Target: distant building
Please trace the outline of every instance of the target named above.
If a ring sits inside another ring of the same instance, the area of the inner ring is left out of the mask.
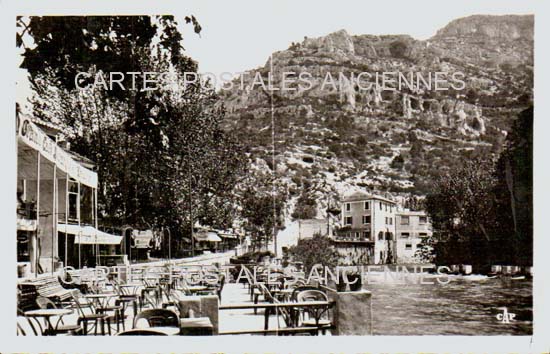
[[[328,221],[325,219],[307,219],[298,221],[299,227],[299,239],[308,239],[312,237],[317,234],[324,236],[330,235],[330,230]]]
[[[416,250],[424,237],[432,236],[431,225],[425,211],[410,211],[400,209],[396,202],[384,197],[359,192],[345,197],[341,204],[340,221],[341,227],[334,231],[333,240],[337,249],[343,258],[344,262],[366,264],[401,263],[414,262]]]
[[[432,235],[432,230],[431,223],[425,211],[414,211],[404,210],[396,213],[396,237],[397,260],[398,263],[411,263],[415,261],[414,257],[419,245],[423,240]]]
[[[365,253],[368,260],[367,263],[390,263],[394,261],[395,253],[395,214],[397,207],[396,203],[389,199],[379,196],[362,193],[355,193],[344,198],[342,203],[341,218],[341,227],[336,233],[334,240],[342,246],[342,243],[352,243],[356,249],[358,243],[367,249]]]

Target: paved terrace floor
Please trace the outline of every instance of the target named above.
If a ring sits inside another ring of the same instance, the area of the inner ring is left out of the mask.
[[[258,309],[256,316],[253,309],[240,309],[236,310],[220,310],[219,315],[219,332],[227,332],[253,330],[260,330],[264,329],[264,309]],[[230,283],[225,285],[222,294],[221,306],[235,304],[240,304],[247,303],[252,304],[248,290],[243,284]],[[276,329],[280,327],[285,327],[283,319],[279,318],[279,325],[277,322],[277,316],[271,314],[269,321],[269,329]],[[260,304],[263,299],[260,295]]]
[[[240,309],[236,310],[220,310],[219,315],[219,332],[228,332],[254,330],[260,330],[264,329],[264,309],[258,309],[255,315],[253,309]],[[241,304],[247,303],[252,304],[248,290],[243,284],[237,284],[231,283],[225,285],[222,294],[222,300],[220,305]],[[127,330],[132,328],[134,315],[133,309],[130,305],[126,310],[125,329]],[[78,318],[77,311],[63,317],[64,324],[75,324]],[[274,329],[278,328],[277,317],[272,313],[269,320],[269,329]],[[111,335],[117,334],[116,326],[113,322],[111,325]],[[93,324],[89,324],[89,335],[94,335]],[[281,317],[280,322],[280,326],[285,327],[284,322]],[[27,328],[26,333],[30,335],[30,328]],[[260,296],[260,304],[264,298]],[[55,324],[56,318],[51,322]],[[119,330],[123,330],[121,324]],[[100,329],[98,329],[98,335],[100,335]],[[106,329],[106,333],[108,336],[108,330]],[[145,308],[151,308],[150,306]]]

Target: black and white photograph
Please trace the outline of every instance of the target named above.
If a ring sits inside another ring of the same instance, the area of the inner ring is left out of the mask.
[[[439,2],[263,2],[177,4],[136,12],[109,10],[68,13],[18,11],[11,19],[12,48],[3,48],[16,81],[11,134],[16,144],[8,151],[17,176],[5,201],[17,216],[4,228],[15,264],[4,264],[17,280],[5,282],[7,295],[16,297],[11,326],[16,337],[163,336],[318,337],[376,336],[532,336],[534,332],[534,264],[533,149],[536,15],[533,8],[518,2],[445,3]]]

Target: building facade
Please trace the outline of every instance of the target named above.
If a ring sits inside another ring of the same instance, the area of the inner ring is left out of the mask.
[[[378,196],[361,193],[356,193],[344,198],[341,211],[341,227],[334,238],[339,242],[345,242],[362,243],[367,250],[368,259],[368,263],[374,264],[394,262],[395,248],[395,221],[396,203],[386,198]]]
[[[341,227],[335,230],[333,238],[336,247],[346,263],[373,264],[402,263],[415,263],[415,253],[423,239],[432,235],[432,228],[427,214],[422,211],[412,211],[400,209],[397,203],[384,197],[362,193],[355,193],[344,198],[341,205]]]
[[[414,211],[404,210],[396,213],[396,238],[397,260],[398,263],[414,263],[416,259],[415,255],[421,244],[424,240],[432,235],[432,228],[428,215],[423,211]]]

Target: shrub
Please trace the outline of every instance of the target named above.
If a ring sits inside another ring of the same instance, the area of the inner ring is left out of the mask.
[[[397,40],[389,44],[389,49],[392,56],[398,58],[405,58],[407,55],[409,48],[408,44],[405,41],[401,40]]]

